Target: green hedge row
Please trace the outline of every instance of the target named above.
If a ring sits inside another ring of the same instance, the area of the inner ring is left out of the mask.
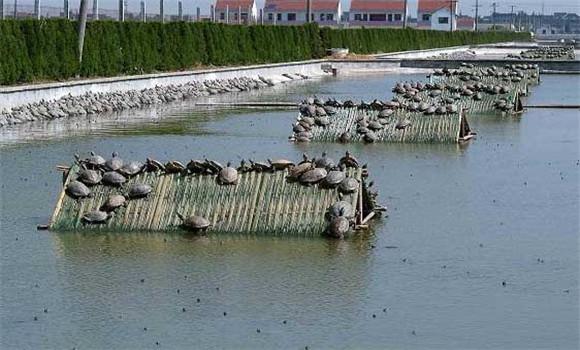
[[[221,66],[296,61],[324,57],[326,47],[348,47],[354,53],[375,53],[492,42],[529,39],[528,35],[503,32],[488,32],[484,33],[460,32],[455,33],[419,30],[381,29],[340,29],[320,28],[313,24],[300,26],[242,26],[205,23],[172,22],[167,24],[155,23],[97,21],[88,23],[82,65],[78,64],[77,53],[76,22],[64,20],[6,20],[0,22],[0,85],[45,80],[62,80],[77,76],[91,77],[138,74],[162,71],[184,70],[201,65]]]

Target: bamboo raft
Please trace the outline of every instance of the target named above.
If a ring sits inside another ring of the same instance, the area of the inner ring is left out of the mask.
[[[378,142],[422,142],[445,143],[455,143],[469,140],[472,136],[465,113],[426,116],[419,112],[410,112],[400,108],[391,116],[387,118],[388,124],[384,125],[383,129],[375,132]],[[364,113],[372,120],[377,120],[378,110],[361,110],[354,108],[337,108],[335,114],[327,116],[331,124],[325,127],[314,126],[311,131],[311,141],[330,142],[337,142],[343,133],[347,133],[351,142],[364,142],[363,135],[358,134],[356,121],[360,113]],[[411,121],[411,125],[401,130],[396,129],[397,121],[402,118],[407,118]],[[293,135],[289,139],[294,140]]]
[[[99,209],[111,194],[124,194],[124,189],[102,185],[91,186],[91,197],[79,200],[67,196],[65,189],[69,182],[76,179],[80,169],[79,165],[73,165],[64,180],[63,187],[51,220],[50,229],[58,231],[74,230],[103,231],[182,231],[182,222],[177,213],[202,216],[212,222],[213,226],[207,229],[207,233],[219,233],[294,236],[320,236],[326,228],[325,213],[330,205],[339,200],[347,201],[356,209],[355,228],[359,229],[367,227],[366,223],[375,213],[365,182],[368,175],[366,168],[346,168],[346,175],[354,178],[359,181],[359,187],[354,193],[341,195],[336,189],[327,189],[319,185],[307,186],[286,180],[287,170],[240,173],[238,185],[218,185],[215,175],[190,174],[186,175],[157,172],[143,172],[128,180],[123,188],[128,188],[133,184],[148,184],[154,189],[148,197],[140,199],[129,199],[125,207],[118,208],[109,220],[101,224],[88,224],[83,221],[83,215],[90,211]]]

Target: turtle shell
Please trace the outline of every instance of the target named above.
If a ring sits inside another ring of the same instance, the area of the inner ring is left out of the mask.
[[[343,239],[348,233],[350,228],[350,224],[349,220],[344,217],[333,217],[325,230],[325,235],[329,237]]]
[[[124,176],[117,172],[111,171],[103,174],[102,179],[102,183],[109,185],[115,186],[119,186],[125,183],[127,180]]]
[[[178,161],[169,161],[165,166],[165,171],[168,173],[177,173],[183,171],[185,168],[185,166],[181,163]]]
[[[354,219],[355,215],[355,210],[353,206],[349,203],[345,201],[337,201],[330,206],[327,211],[327,220],[330,221],[336,217],[344,217],[349,220]]]
[[[92,186],[96,185],[100,183],[102,179],[102,176],[100,172],[95,170],[85,169],[87,170],[82,170],[79,174],[77,178],[77,180],[82,182],[83,183],[88,186]]]
[[[74,198],[84,198],[89,196],[91,192],[89,188],[86,185],[79,181],[71,181],[67,186],[65,192],[70,196]]]
[[[124,176],[129,177],[136,175],[141,172],[143,168],[143,164],[137,161],[130,161],[130,162],[123,165],[118,171],[118,172]]]
[[[103,157],[92,152],[91,151],[91,156],[86,160],[86,164],[91,167],[94,168],[96,168],[101,167],[105,165],[106,161]]]
[[[309,162],[304,162],[290,168],[288,174],[288,178],[293,179],[299,179],[302,175],[303,174],[309,170],[312,169],[312,164]]]
[[[333,171],[329,171],[323,181],[323,184],[327,187],[328,187],[332,188],[337,186],[344,180],[346,176],[345,176],[344,172],[337,170],[331,170]]]
[[[102,210],[107,211],[113,211],[118,208],[122,206],[126,203],[126,198],[122,195],[111,195],[107,200],[101,207]]]
[[[164,171],[165,169],[165,165],[161,163],[161,162],[154,159],[148,158],[145,164],[145,170],[150,172],[159,171]]]
[[[301,177],[300,175],[300,182],[306,184],[313,184],[319,182],[324,179],[327,175],[327,171],[323,168],[315,168],[305,172]]]
[[[291,161],[284,159],[278,159],[271,161],[270,159],[269,162],[273,168],[277,170],[281,170],[294,166],[294,163]]]
[[[369,142],[370,143],[376,142],[378,139],[377,135],[374,132],[370,131],[368,133],[364,134],[363,138],[365,142]]]
[[[378,113],[378,118],[387,118],[394,114],[394,110],[390,109],[384,109]]]
[[[352,193],[359,189],[359,182],[355,179],[350,177],[346,177],[339,185],[338,190],[343,193]]]
[[[238,171],[235,169],[229,166],[227,166],[219,172],[217,179],[218,183],[224,185],[233,185],[237,183],[238,181]]]
[[[109,214],[106,212],[98,210],[94,210],[88,212],[83,215],[82,220],[87,223],[97,224],[98,223],[102,223],[106,221],[109,217]]]
[[[193,230],[194,231],[206,229],[212,226],[211,222],[205,218],[200,216],[193,215],[182,219],[183,221],[183,227],[189,230]]]
[[[106,171],[116,171],[118,170],[122,167],[124,163],[123,159],[120,158],[115,155],[113,157],[109,159],[105,162],[104,167]]]
[[[411,125],[411,123],[410,119],[406,118],[404,119],[399,119],[395,127],[398,130],[404,129],[409,126]]]
[[[141,198],[146,196],[152,192],[152,188],[150,185],[144,184],[133,184],[130,188],[127,194],[127,197],[131,199]]]
[[[323,153],[321,158],[315,160],[315,167],[318,168],[322,168],[329,169],[333,167],[334,165],[334,161],[330,158],[326,156],[326,153]]]
[[[374,131],[380,130],[383,129],[383,125],[380,123],[376,121],[371,121],[368,126],[368,128]]]

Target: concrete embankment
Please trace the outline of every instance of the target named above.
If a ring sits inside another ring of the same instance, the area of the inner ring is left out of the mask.
[[[277,84],[317,77],[326,74],[321,65],[324,61],[313,61],[206,70],[87,80],[0,88],[0,126],[19,124],[39,120],[49,120],[67,117],[117,111],[206,96],[229,92],[235,92],[266,88]]]

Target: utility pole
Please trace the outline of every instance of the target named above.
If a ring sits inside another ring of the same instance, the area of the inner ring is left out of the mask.
[[[453,29],[453,21],[455,18],[454,4],[457,3],[457,0],[450,0],[450,30],[452,33]]]
[[[510,28],[511,30],[514,26],[514,7],[516,6],[512,5],[511,6],[511,11]]]
[[[69,0],[64,0],[64,18],[68,20],[70,20],[70,17]]]
[[[4,20],[5,19],[4,10],[4,0],[0,0],[0,20]]]
[[[307,0],[307,23],[311,23],[312,15],[311,0]]]
[[[404,3],[404,15],[403,24],[403,28],[407,28],[407,24],[408,10],[408,0],[405,0]]]
[[[479,7],[481,7],[481,5],[479,5],[479,0],[476,0],[475,11],[475,29],[476,33],[478,31],[479,13]]]
[[[81,0],[80,3],[79,15],[78,24],[78,43],[79,63],[82,63],[83,51],[84,41],[86,26],[88,7],[88,0]]]
[[[145,23],[146,21],[146,5],[145,1],[142,0],[140,3],[141,21]]]
[[[492,4],[493,9],[492,18],[492,30],[495,30],[496,20],[496,8],[498,5],[499,4],[495,2],[493,3]]]
[[[99,18],[99,0],[93,0],[93,11],[92,9],[93,20],[98,20]]]
[[[165,19],[164,21],[164,0],[160,0],[160,17],[161,23],[164,23]]]
[[[544,16],[545,12],[544,13],[545,8],[545,4],[543,0],[542,2],[542,10],[540,20],[540,27],[544,26],[543,25]]]
[[[40,0],[35,0],[34,7],[34,13],[35,19],[40,20]]]
[[[118,21],[120,22],[124,22],[125,20],[125,11],[124,0],[119,0],[118,3],[118,12],[119,10],[118,17]]]
[[[178,15],[179,21],[183,21],[184,20],[183,13],[183,5],[182,1],[178,1]]]

